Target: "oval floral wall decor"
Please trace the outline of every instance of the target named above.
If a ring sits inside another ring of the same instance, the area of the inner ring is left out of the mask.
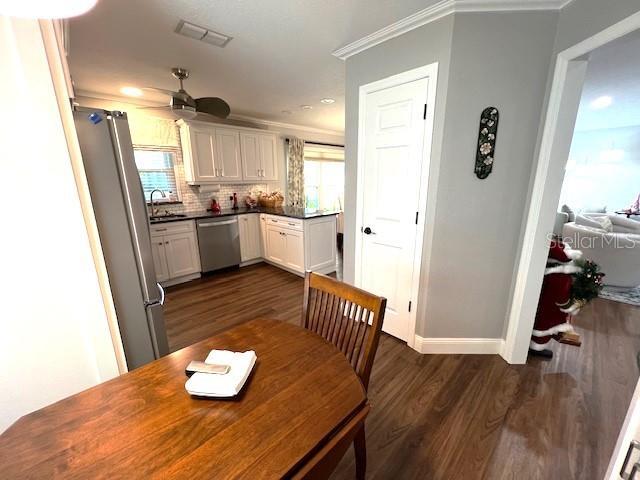
[[[475,167],[475,173],[479,179],[486,179],[491,172],[494,160],[495,147],[499,117],[499,113],[496,107],[486,107],[481,114],[478,140]]]

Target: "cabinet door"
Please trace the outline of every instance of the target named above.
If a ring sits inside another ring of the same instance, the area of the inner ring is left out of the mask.
[[[246,214],[244,215],[239,215],[238,219],[241,254],[241,260],[244,262],[261,257],[259,215],[257,214]]]
[[[285,264],[287,267],[300,272],[304,272],[304,245],[302,232],[285,229],[284,231],[285,245]]]
[[[191,159],[184,159],[192,162],[194,177],[193,182],[215,182],[219,181],[217,174],[215,158],[215,138],[213,132],[197,128],[190,127],[191,153]]]
[[[151,237],[151,250],[157,282],[161,282],[169,279],[169,274],[166,256],[164,238],[162,237]]]
[[[264,215],[260,214],[259,217],[259,227],[261,239],[261,255],[266,257],[267,247],[266,237],[267,237],[266,227],[267,225],[267,220]]]
[[[215,134],[215,145],[217,153],[216,162],[218,181],[223,182],[237,182],[242,180],[242,175],[240,149],[240,139],[237,131],[225,129],[216,129]]]
[[[278,179],[277,174],[277,162],[276,141],[276,137],[273,135],[261,135],[259,139],[261,163],[261,174],[262,180],[269,181],[275,181]]]
[[[250,248],[250,254],[253,259],[261,257],[261,241],[260,222],[260,218],[259,214],[246,214],[247,222],[249,229],[249,238],[251,239]]]
[[[164,240],[169,276],[173,278],[179,277],[199,272],[200,267],[199,255],[195,235],[192,231],[187,233],[179,233],[163,236]]]
[[[285,259],[287,254],[286,235],[280,228],[271,225],[267,225],[266,230],[266,258],[274,262],[282,265],[286,265],[286,261]]]
[[[261,180],[261,157],[259,136],[255,134],[245,132],[241,132],[240,135],[241,148],[243,173],[244,180]]]

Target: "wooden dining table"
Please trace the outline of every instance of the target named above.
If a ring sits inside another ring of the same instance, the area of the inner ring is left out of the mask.
[[[0,469],[2,478],[180,478],[196,479],[251,478],[284,478],[294,476],[331,442],[343,426],[368,407],[365,389],[346,359],[336,348],[319,336],[298,326],[274,320],[260,318],[238,326],[20,418],[0,436]],[[185,367],[192,360],[204,360],[212,348],[238,351],[255,350],[257,363],[239,396],[227,399],[198,398],[190,396],[185,389]]]

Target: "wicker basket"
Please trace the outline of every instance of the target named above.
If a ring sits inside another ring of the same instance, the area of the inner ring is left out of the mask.
[[[258,197],[258,204],[264,207],[271,208],[282,207],[284,199],[280,196],[271,197],[263,196]]]

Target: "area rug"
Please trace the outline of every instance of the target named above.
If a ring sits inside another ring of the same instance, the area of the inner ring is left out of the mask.
[[[609,287],[605,286],[599,295],[602,298],[633,305],[640,306],[640,286],[632,289],[617,289],[613,287]]]

